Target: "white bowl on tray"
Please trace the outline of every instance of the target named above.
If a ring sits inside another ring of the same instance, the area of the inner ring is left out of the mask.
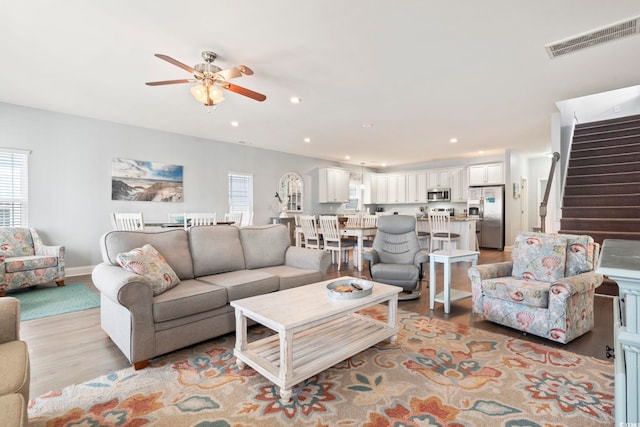
[[[373,282],[362,279],[355,279],[340,279],[333,281],[327,285],[328,294],[331,298],[338,299],[355,299],[367,296],[372,294]],[[345,289],[351,289],[349,292]]]

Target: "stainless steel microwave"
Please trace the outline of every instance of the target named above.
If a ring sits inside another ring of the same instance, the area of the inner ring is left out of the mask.
[[[450,201],[450,188],[442,188],[438,187],[438,188],[427,189],[427,202],[438,201]]]

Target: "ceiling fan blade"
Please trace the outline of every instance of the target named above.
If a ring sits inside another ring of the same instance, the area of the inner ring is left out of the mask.
[[[225,80],[229,80],[235,78],[242,77],[242,73],[239,69],[234,67],[229,69],[219,71],[219,72],[215,73],[220,76]]]
[[[183,69],[193,74],[197,73],[196,72],[195,69],[187,65],[168,56],[163,54],[155,54],[155,56],[166,61]]]
[[[231,91],[248,97],[261,102],[266,100],[266,96],[262,94],[256,92],[234,84],[226,82],[220,84],[223,88]]]
[[[151,86],[167,85],[171,84],[188,83],[195,82],[198,80],[196,79],[182,79],[178,80],[159,81],[151,82],[147,82],[144,84]]]
[[[244,65],[240,65],[237,67],[242,74],[248,75],[252,75],[254,74],[252,70],[248,67]]]

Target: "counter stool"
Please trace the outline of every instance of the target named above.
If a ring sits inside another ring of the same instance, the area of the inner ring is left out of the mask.
[[[434,243],[438,241],[438,249],[441,248],[440,242],[447,242],[447,249],[452,249],[452,243],[457,246],[457,242],[460,238],[460,235],[456,233],[451,233],[450,215],[446,212],[435,212],[429,214],[430,240],[429,251],[434,252]]]

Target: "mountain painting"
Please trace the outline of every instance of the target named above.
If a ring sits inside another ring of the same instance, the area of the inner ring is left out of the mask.
[[[178,202],[183,202],[183,166],[118,158],[114,158],[112,165],[112,200],[139,201]]]

